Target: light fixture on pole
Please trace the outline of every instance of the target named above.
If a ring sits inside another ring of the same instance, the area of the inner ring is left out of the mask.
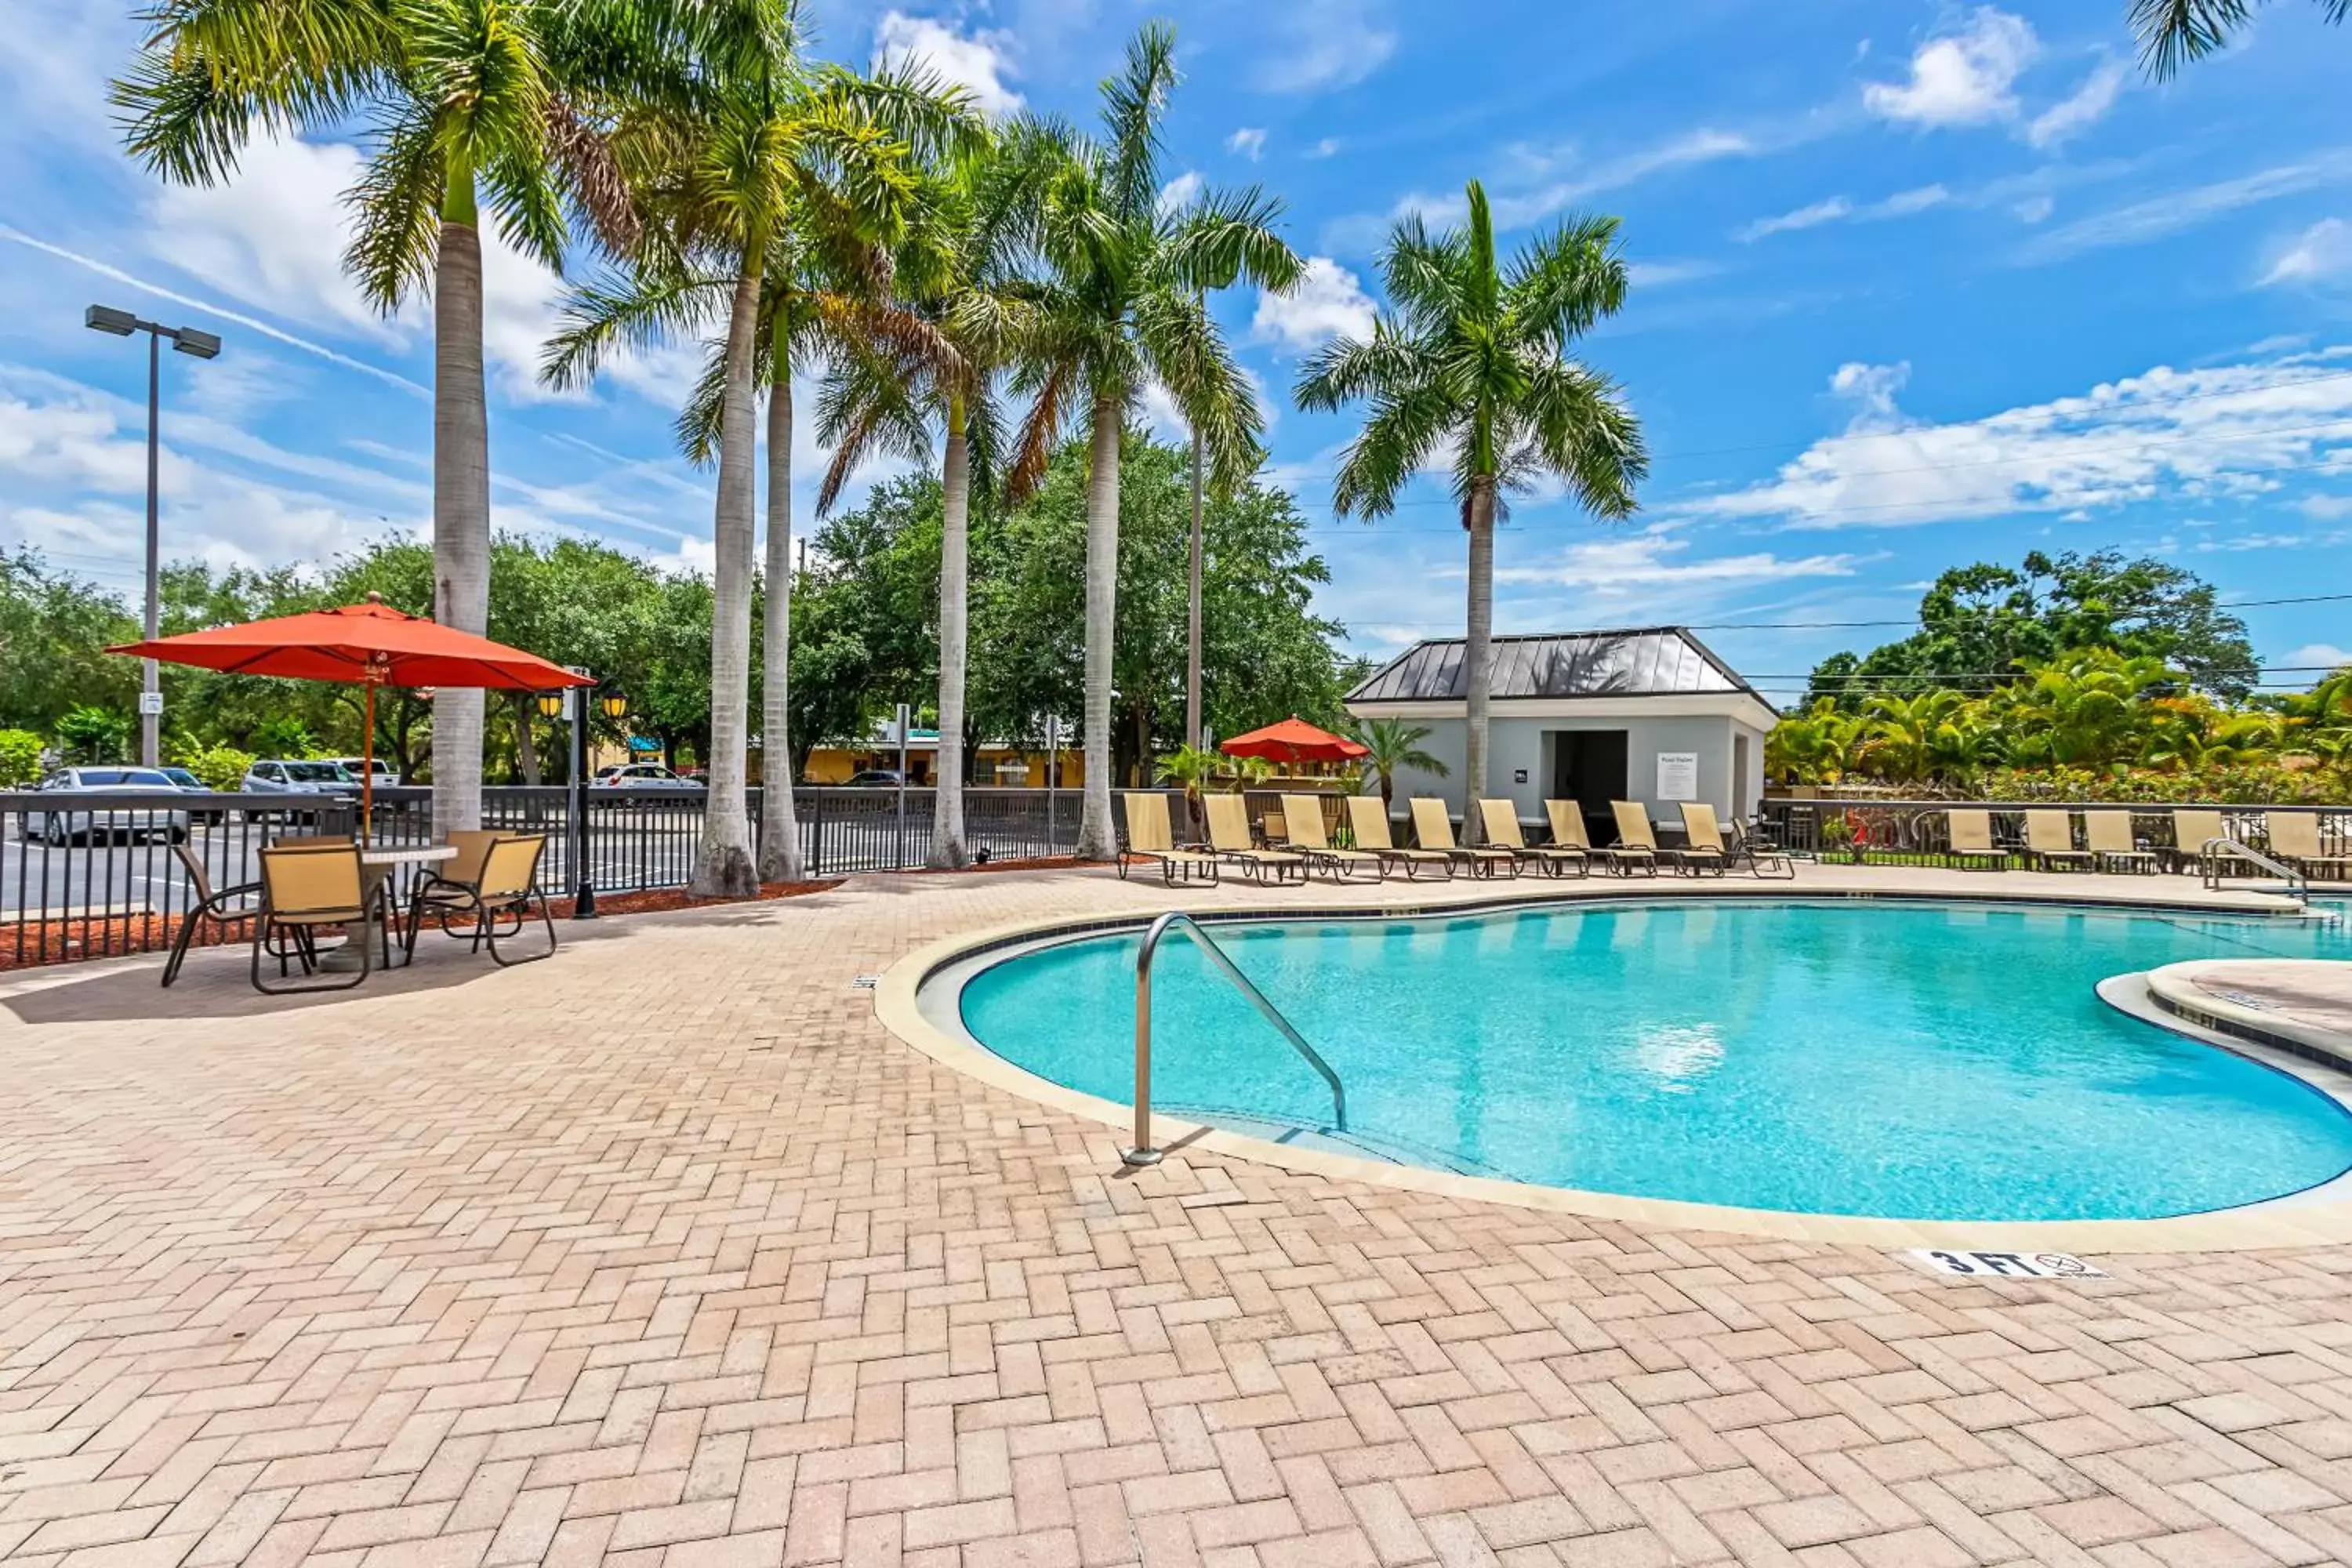
[[[599,689],[579,689],[572,715],[573,840],[574,889],[573,920],[599,918],[590,864],[591,842],[589,773],[590,752],[587,703],[593,689],[599,711],[617,729],[630,710],[627,696],[619,687],[607,684]]]
[[[222,345],[219,336],[190,328],[172,328],[137,317],[134,313],[93,304],[85,310],[86,328],[124,338],[142,331],[150,335],[147,417],[146,506],[143,637],[152,642],[160,636],[159,470],[160,348],[163,339],[171,338],[175,351],[204,361],[216,357]],[[160,720],[163,709],[157,661],[151,658],[142,661],[142,685],[140,703],[142,765],[150,769],[160,765]]]

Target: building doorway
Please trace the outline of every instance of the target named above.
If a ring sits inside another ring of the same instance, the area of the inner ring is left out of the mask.
[[[1612,802],[1629,798],[1628,731],[1619,730],[1553,731],[1550,798],[1577,801],[1595,844],[1612,842],[1614,837]]]
[[[1733,742],[1732,809],[1736,820],[1745,823],[1755,805],[1749,795],[1751,742],[1747,733],[1735,731]]]

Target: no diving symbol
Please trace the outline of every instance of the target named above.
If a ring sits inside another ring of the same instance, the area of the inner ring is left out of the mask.
[[[1935,1272],[1950,1277],[1980,1279],[2076,1279],[2110,1278],[2105,1271],[2074,1255],[2053,1252],[2025,1253],[1989,1250],[1916,1249],[1904,1256]]]

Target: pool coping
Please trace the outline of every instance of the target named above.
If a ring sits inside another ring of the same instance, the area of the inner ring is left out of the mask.
[[[1535,1211],[1716,1234],[1891,1249],[1947,1248],[2126,1253],[2240,1251],[2352,1243],[2352,1196],[2342,1177],[2310,1191],[2230,1209],[2154,1220],[1938,1221],[1800,1214],[1522,1184],[1282,1143],[1166,1114],[1154,1114],[1156,1142],[1174,1158],[1195,1150],[1260,1163],[1296,1173]],[[1557,884],[1435,897],[1406,903],[1330,906],[1266,904],[1186,910],[1204,925],[1272,920],[1400,919],[1581,902],[1735,898],[1811,902],[1869,901],[1986,904],[2116,912],[2244,916],[2278,915],[2283,901],[2235,903],[2105,898],[2094,900],[2034,889],[1977,896],[1893,889],[1803,889],[1782,882],[1694,887],[1646,880],[1637,887]],[[1142,929],[1160,910],[1129,914],[1047,917],[969,931],[925,943],[887,966],[874,984],[875,1016],[887,1030],[940,1065],[1016,1097],[1119,1131],[1132,1127],[1132,1108],[1042,1079],[934,1020],[921,1004],[922,987],[940,972],[1018,944]],[[1123,1137],[1111,1141],[1111,1159],[1125,1147]]]

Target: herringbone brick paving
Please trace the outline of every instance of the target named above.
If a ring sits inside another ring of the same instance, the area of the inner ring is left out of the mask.
[[[18,979],[0,993],[0,1556],[22,1564],[572,1563],[1275,1568],[1731,1563],[1884,1568],[2032,1562],[2136,1567],[2352,1562],[2352,1250],[2116,1259],[2112,1283],[1969,1285],[1931,1279],[1879,1252],[1653,1230],[1322,1180],[1207,1155],[1122,1174],[1109,1131],[973,1085],[887,1037],[851,979],[940,934],[1035,914],[1163,906],[1172,896],[1087,872],[875,881],[788,903],[608,921],[547,963],[495,973],[443,942],[413,969],[333,1001],[262,1002],[231,954],[200,954],[170,994],[144,962]]]

